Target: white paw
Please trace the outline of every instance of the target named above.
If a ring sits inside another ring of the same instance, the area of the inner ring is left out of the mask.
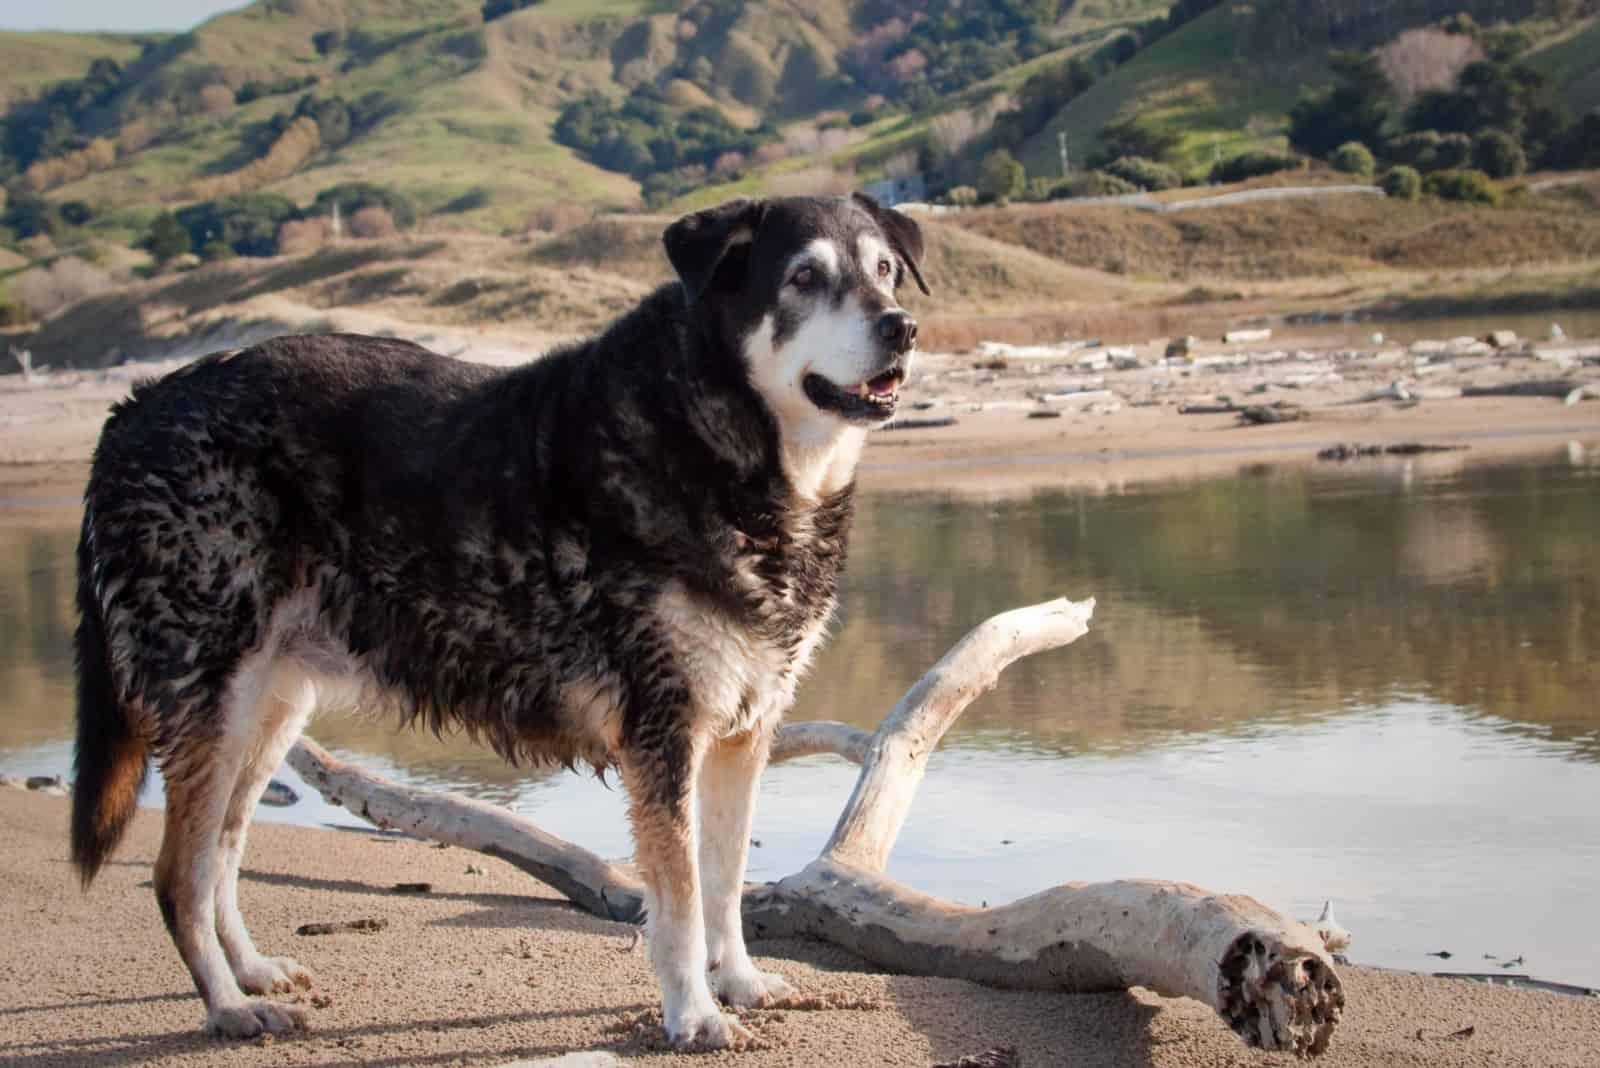
[[[297,1006],[257,999],[252,999],[243,1005],[211,1010],[206,1017],[205,1029],[207,1033],[226,1038],[251,1038],[264,1032],[277,1035],[307,1028],[305,1012]]]
[[[737,1041],[750,1040],[751,1034],[734,1015],[724,1013],[714,1007],[708,1011],[683,1013],[666,1020],[665,1028],[668,1039],[677,1049],[727,1049]]]
[[[779,974],[762,972],[747,962],[743,968],[724,966],[712,972],[709,977],[713,992],[724,1003],[737,1008],[759,1007],[796,996],[796,989]]]
[[[268,958],[261,955],[242,962],[235,970],[235,976],[242,990],[252,994],[288,993],[297,987],[308,988],[312,985],[313,977],[310,971],[291,958],[285,957]]]

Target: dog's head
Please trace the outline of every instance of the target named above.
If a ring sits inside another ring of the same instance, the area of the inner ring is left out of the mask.
[[[740,200],[681,218],[665,232],[666,249],[695,314],[723,348],[743,358],[750,380],[777,417],[785,435],[814,439],[845,427],[878,425],[892,416],[915,349],[917,324],[896,300],[896,289],[908,275],[927,293],[920,271],[924,245],[919,227],[908,217],[859,194],[852,197]]]

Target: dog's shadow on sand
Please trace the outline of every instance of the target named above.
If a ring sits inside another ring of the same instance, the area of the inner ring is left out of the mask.
[[[432,890],[418,894],[396,892],[393,887],[345,879],[322,879],[286,874],[243,870],[240,874],[241,881],[288,889],[300,889],[369,895],[397,903],[415,900],[452,901],[477,906],[476,910],[429,920],[431,926],[489,929],[570,931],[576,933],[626,936],[633,928],[629,925],[597,918],[569,901],[504,893]]]

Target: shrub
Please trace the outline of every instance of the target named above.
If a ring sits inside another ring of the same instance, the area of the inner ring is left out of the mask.
[[[81,226],[87,223],[93,217],[94,213],[92,206],[84,200],[70,200],[61,203],[58,210],[61,220],[69,226]]]
[[[322,189],[305,213],[311,216],[330,215],[336,203],[342,215],[348,218],[367,207],[380,208],[388,212],[397,228],[408,228],[414,224],[416,216],[413,204],[405,194],[375,183],[357,181],[342,183]]]
[[[1025,168],[1008,150],[1001,148],[992,151],[984,157],[979,174],[978,189],[981,194],[991,200],[999,202],[1020,196],[1026,189],[1027,177]]]
[[[962,207],[970,207],[977,204],[979,197],[978,190],[974,186],[963,185],[954,187],[947,191],[944,198],[951,205]]]
[[[1523,148],[1516,138],[1500,130],[1487,130],[1473,138],[1472,161],[1475,167],[1493,178],[1510,178],[1524,173],[1527,168],[1527,158]]]
[[[1050,193],[1050,199],[1062,199],[1126,195],[1138,192],[1138,187],[1123,178],[1101,171],[1089,171],[1078,173],[1057,181]]]
[[[1403,164],[1390,168],[1383,176],[1379,184],[1387,196],[1394,199],[1415,200],[1419,197],[1422,189],[1422,177],[1415,168]]]
[[[1384,144],[1384,154],[1389,163],[1407,165],[1423,172],[1437,169],[1436,158],[1441,136],[1436,130],[1422,130],[1392,138]]]
[[[398,233],[394,218],[386,209],[374,205],[361,208],[350,217],[349,230],[352,237],[363,239],[379,239],[393,237]]]
[[[220,245],[226,252],[250,256],[270,256],[275,253],[277,232],[280,224],[299,215],[294,203],[277,194],[257,193],[224,197],[187,206],[176,211],[177,221],[187,230],[192,247],[200,247],[202,258],[216,259],[215,245]]]
[[[1123,157],[1137,157],[1160,162],[1176,150],[1182,142],[1182,134],[1177,131],[1157,127],[1147,120],[1132,118],[1108,123],[1098,132],[1103,156],[1108,159]]]
[[[1361,142],[1351,141],[1343,144],[1336,149],[1328,160],[1334,169],[1344,173],[1366,178],[1372,177],[1376,168],[1376,161],[1372,152]]]
[[[169,210],[156,216],[139,245],[148,251],[159,267],[174,258],[190,251],[191,247],[190,233]]]
[[[1300,168],[1303,163],[1301,157],[1264,151],[1250,151],[1219,162],[1211,169],[1209,177],[1211,182],[1236,182],[1259,176]]]
[[[1160,191],[1182,187],[1182,177],[1176,169],[1146,158],[1136,157],[1121,157],[1106,165],[1103,169],[1106,174],[1119,178],[1132,185],[1150,191]]]
[[[1498,205],[1503,197],[1501,191],[1484,172],[1476,170],[1452,170],[1436,171],[1428,175],[1424,183],[1424,192],[1441,199],[1472,203]]]
[[[1432,169],[1438,170],[1467,168],[1472,163],[1472,138],[1464,133],[1448,133],[1440,137],[1435,149]]]

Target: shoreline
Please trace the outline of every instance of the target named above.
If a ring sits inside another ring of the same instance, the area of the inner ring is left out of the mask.
[[[161,824],[157,812],[141,808],[122,848],[89,893],[77,894],[65,857],[67,804],[62,798],[0,790],[0,845],[14,860],[0,875],[9,938],[0,949],[0,968],[29,980],[0,991],[0,1011],[9,1019],[0,1059],[29,1068],[97,1063],[209,1065],[491,1065],[582,1050],[606,1050],[630,1065],[664,1066],[684,1063],[662,1047],[655,1015],[656,996],[643,951],[630,948],[632,928],[582,914],[509,865],[472,853],[391,835],[256,823],[241,882],[242,906],[265,952],[294,954],[319,977],[307,1000],[313,1030],[268,1042],[226,1043],[199,1035],[200,1004],[159,920],[147,884]],[[963,981],[883,975],[834,947],[785,939],[752,943],[758,960],[795,980],[806,999],[798,1005],[742,1014],[756,1038],[751,1048],[695,1058],[750,1068],[802,1064],[930,1065],[1006,1045],[1016,1047],[1023,1065],[1076,1064],[1162,1068],[1259,1065],[1280,1060],[1248,1049],[1204,1006],[1185,999],[1163,999],[1147,991],[1078,995],[992,990]],[[1600,1045],[1600,1000],[1360,967],[1341,967],[1350,1003],[1323,1063],[1330,1066],[1584,1065]],[[358,918],[387,921],[376,934],[306,938],[292,934],[303,923]],[[399,896],[389,888],[398,882],[430,881],[428,894]]]
[[[1466,447],[1407,459],[1434,469],[1569,450],[1584,455],[1600,452],[1600,402],[1568,407],[1549,397],[1477,397],[1435,402],[1412,408],[1326,406],[1312,409],[1309,420],[1264,426],[1239,426],[1231,414],[1182,415],[1169,408],[1129,408],[1113,414],[1064,413],[1057,419],[1032,419],[1013,406],[951,412],[952,426],[874,432],[858,469],[858,488],[865,494],[942,493],[981,498],[1015,497],[1051,490],[1116,492],[1141,484],[1235,476],[1267,466],[1360,470],[1366,465],[1395,462],[1389,457],[1336,462],[1318,461],[1318,451],[1341,444],[1390,445],[1411,442]],[[55,523],[77,516],[100,421],[80,412],[73,418],[0,446],[0,524]]]

